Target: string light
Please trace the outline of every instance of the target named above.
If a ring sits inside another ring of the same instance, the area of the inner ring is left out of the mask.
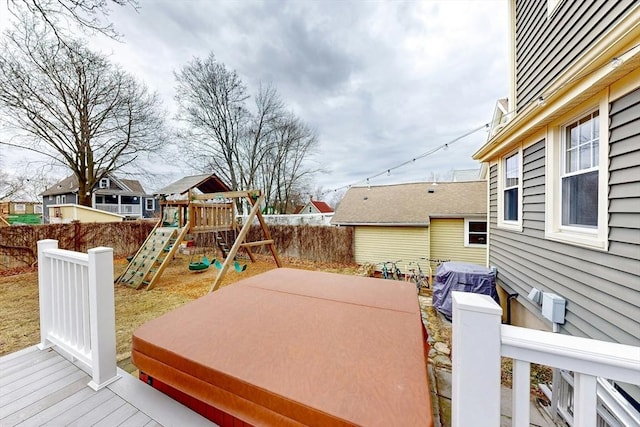
[[[450,141],[395,166],[388,168],[381,172],[354,183],[335,188],[333,191],[336,192],[343,189],[349,189],[353,186],[360,184],[366,181],[367,186],[370,190],[370,180],[374,179],[386,173],[389,177],[392,170],[398,169],[435,153],[441,150],[447,150],[450,145],[480,130],[491,131],[491,123],[486,123],[465,133],[457,137]],[[534,101],[541,107],[545,104],[547,99],[568,85],[578,80],[587,77],[600,69],[596,69],[583,74],[579,73],[552,91],[540,94]],[[609,66],[616,68],[623,64],[624,60],[622,57],[626,55],[633,50],[640,47],[640,42],[618,56],[612,58]],[[509,116],[514,113],[517,113],[518,107],[504,113],[504,116]],[[321,193],[324,195],[331,190]],[[520,109],[526,108],[521,105]]]

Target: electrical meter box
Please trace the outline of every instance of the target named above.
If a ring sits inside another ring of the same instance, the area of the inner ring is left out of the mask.
[[[542,316],[554,323],[564,324],[565,320],[565,308],[566,300],[558,295],[551,293],[543,293],[542,302]]]

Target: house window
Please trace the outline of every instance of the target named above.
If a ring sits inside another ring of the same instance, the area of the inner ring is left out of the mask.
[[[502,216],[502,222],[515,225],[519,222],[520,216],[519,212],[520,208],[520,152],[516,152],[502,159],[502,171],[501,175],[502,193],[502,206],[501,210]]]
[[[14,211],[17,213],[25,213],[26,211],[26,205],[24,204],[15,204],[14,207]]]
[[[562,226],[597,228],[598,224],[599,129],[599,115],[597,110],[564,127],[562,149],[564,159],[561,181]]]
[[[56,196],[56,204],[65,204],[66,202],[66,195],[60,195]]]
[[[43,212],[43,205],[39,204],[35,204],[37,205],[34,205],[34,213],[37,214],[42,214]]]
[[[609,95],[606,90],[593,98],[589,109],[583,109],[571,117],[561,119],[548,125],[546,157],[547,174],[545,183],[547,212],[545,219],[545,238],[586,247],[603,250],[608,249],[608,223],[607,219],[608,197],[608,174],[606,168],[608,156]]]
[[[109,188],[110,185],[109,178],[101,178],[99,182],[99,188],[103,189],[104,188]]]
[[[487,223],[485,220],[481,220],[465,219],[465,239],[464,246],[486,246],[487,242]]]
[[[145,209],[148,211],[152,211],[155,209],[155,205],[154,200],[153,198],[146,198],[145,201]]]

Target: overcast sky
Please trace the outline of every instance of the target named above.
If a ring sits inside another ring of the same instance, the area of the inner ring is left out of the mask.
[[[169,112],[175,111],[173,73],[194,57],[204,58],[211,52],[229,68],[237,71],[252,94],[262,81],[273,83],[290,109],[317,131],[320,146],[314,161],[329,172],[318,175],[315,185],[327,191],[359,182],[440,146],[489,121],[497,98],[507,95],[507,1],[498,0],[382,2],[378,1],[286,1],[140,0],[141,9],[116,8],[110,16],[116,30],[124,35],[120,43],[95,36],[89,41],[92,47],[109,54],[112,60],[160,93]],[[431,180],[434,173],[444,177],[452,170],[479,167],[470,157],[486,140],[487,134],[482,130],[436,153],[370,181],[371,185]],[[146,190],[153,190],[192,171],[178,168],[173,161],[165,166],[167,174]]]

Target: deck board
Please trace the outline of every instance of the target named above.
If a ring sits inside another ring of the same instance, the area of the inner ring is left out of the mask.
[[[111,426],[121,425],[126,427],[175,425],[216,426],[201,416],[121,370],[117,370],[121,378],[97,392],[87,386],[91,378],[86,372],[53,349],[40,350],[33,346],[5,356],[0,357],[0,427],[19,426],[23,427],[44,425]]]
[[[102,402],[71,422],[66,423],[64,424],[70,427],[75,427],[92,426],[99,422],[110,414],[117,410],[122,406],[126,404],[126,402],[118,396],[108,392],[108,397]],[[53,422],[56,420],[52,420],[51,425],[61,425],[61,423]]]
[[[124,422],[132,417],[137,414],[140,414],[146,417],[145,423],[150,419],[136,408],[129,404],[123,401],[123,404],[115,410],[111,412],[104,417],[98,422],[94,424],[94,427],[104,427],[121,426],[123,422]],[[138,425],[138,426],[142,424],[142,420],[137,423],[132,425]]]
[[[22,427],[34,425],[39,426],[67,411],[75,409],[80,403],[88,398],[96,392],[86,386],[86,381],[82,379],[72,384],[65,389],[47,399],[42,400],[28,408],[30,410],[21,413],[26,421],[21,424],[16,424]],[[7,425],[14,425],[11,419],[7,419]]]
[[[0,387],[6,382],[13,381],[13,376],[21,376],[28,372],[34,372],[51,364],[60,362],[60,359],[56,358],[56,352],[46,350],[39,352],[25,354],[23,359],[14,359],[2,366],[0,366],[0,370],[3,374],[0,380]]]

